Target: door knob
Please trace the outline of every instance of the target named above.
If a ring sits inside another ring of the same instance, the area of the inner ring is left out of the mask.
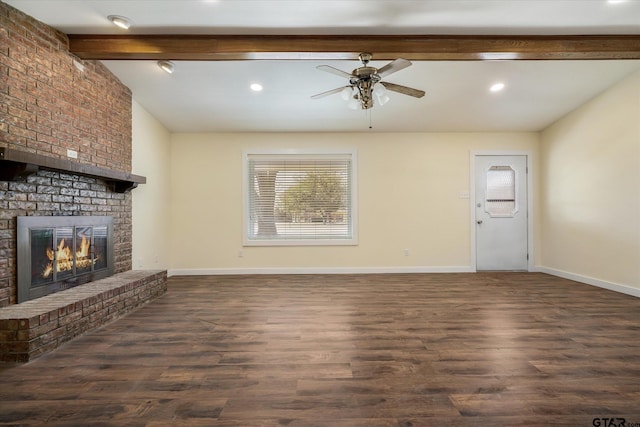
[[[481,220],[477,220],[477,224],[481,224],[484,222]]]

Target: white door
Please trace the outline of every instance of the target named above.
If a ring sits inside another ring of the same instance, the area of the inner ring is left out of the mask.
[[[504,156],[500,155],[476,155],[475,160],[475,174],[476,266],[476,270],[527,270],[528,260],[527,156],[523,155]]]

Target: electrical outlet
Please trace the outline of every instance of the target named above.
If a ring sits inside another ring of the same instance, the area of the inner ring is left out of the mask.
[[[244,255],[243,250],[239,250],[238,253],[238,257],[242,258]]]
[[[409,256],[410,252],[409,253],[409,249],[405,249],[403,250],[404,256]]]

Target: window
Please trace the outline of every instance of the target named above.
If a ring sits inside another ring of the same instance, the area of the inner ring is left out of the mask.
[[[487,172],[486,196],[485,205],[485,211],[492,217],[513,217],[516,211],[515,170],[509,166],[492,166]]]
[[[244,154],[245,181],[244,186],[244,245],[357,245],[356,208],[356,152],[309,153],[297,151],[293,152],[264,152]]]

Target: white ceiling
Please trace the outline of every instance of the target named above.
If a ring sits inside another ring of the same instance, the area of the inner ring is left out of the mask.
[[[244,61],[175,61],[175,72],[171,75],[162,72],[153,61],[102,61],[133,93],[134,99],[173,132],[243,131],[367,131],[371,120],[374,131],[534,131],[542,129],[624,77],[640,70],[640,61],[414,61],[414,65],[383,80],[424,90],[427,95],[421,100],[391,92],[389,104],[374,107],[370,112],[349,110],[338,94],[312,101],[311,96],[347,84],[342,77],[316,70],[316,65],[327,64],[348,72],[360,65],[357,61],[278,60]],[[68,34],[120,34],[124,31],[113,27],[106,17],[113,14],[126,16],[134,23],[127,34],[381,34],[556,35],[579,34],[640,34],[640,0],[633,0],[612,4],[604,0],[383,0],[199,0],[2,0],[14,7]],[[489,93],[488,87],[496,81],[504,82],[507,88],[499,93]],[[263,92],[252,92],[248,87],[255,81],[265,86]],[[389,61],[375,61],[370,64],[379,68]]]

